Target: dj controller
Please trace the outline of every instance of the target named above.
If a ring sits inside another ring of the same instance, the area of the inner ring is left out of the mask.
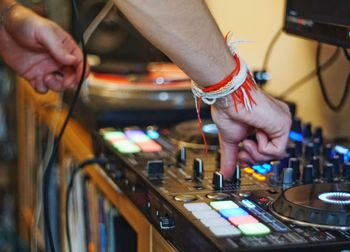
[[[344,146],[327,143],[324,139],[321,128],[312,129],[311,124],[305,124],[294,118],[287,150],[288,155],[285,159],[243,167],[237,167],[233,177],[225,181],[219,170],[220,152],[218,146],[217,128],[209,121],[202,124],[208,143],[209,151],[206,155],[197,122],[191,121],[181,123],[171,128],[160,128],[153,126],[142,128],[134,127],[118,128],[101,128],[96,139],[96,153],[110,159],[111,163],[103,168],[108,175],[133,202],[168,241],[179,251],[318,251],[323,248],[327,251],[350,251],[350,150]]]

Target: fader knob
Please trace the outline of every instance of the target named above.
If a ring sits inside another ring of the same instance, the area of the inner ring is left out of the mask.
[[[184,147],[179,147],[181,148],[177,151],[176,156],[177,161],[179,164],[183,164],[183,166],[186,162],[186,148]]]
[[[302,182],[305,184],[308,184],[313,182],[313,165],[308,164],[310,165],[305,166],[303,170]]]
[[[305,157],[307,163],[310,163],[311,162],[314,155],[314,144],[310,142],[310,143],[307,144],[305,148],[305,153],[304,157]]]
[[[280,162],[278,161],[273,161],[269,164],[271,164],[271,170],[270,181],[271,185],[275,186],[275,185],[279,184],[280,180]]]
[[[328,182],[333,182],[334,178],[334,168],[332,163],[326,163],[323,170],[323,175],[324,179]]]
[[[318,156],[314,156],[312,160],[313,170],[313,177],[316,179],[320,178],[320,158]]]
[[[223,188],[224,184],[224,178],[223,174],[218,171],[216,171],[213,175],[213,179],[212,184],[213,182],[213,187],[217,190],[219,190]]]
[[[302,134],[305,139],[311,139],[312,135],[311,127],[311,123],[305,123],[303,127],[303,130]]]
[[[202,180],[203,178],[204,171],[204,167],[203,160],[199,158],[195,158],[193,161],[193,179],[196,180]]]
[[[310,123],[305,123],[302,130],[302,134],[305,139],[310,139],[312,138],[312,134],[311,125]]]
[[[333,152],[333,148],[331,144],[327,144],[324,148],[323,150],[323,154],[324,158],[328,161],[332,158],[333,154],[332,156]]]
[[[288,188],[292,186],[293,182],[293,169],[291,168],[284,168],[283,171],[283,178],[282,183],[284,188]]]
[[[313,137],[316,141],[317,138],[321,146],[323,143],[323,135],[322,128],[320,127],[316,127],[314,131]]]
[[[293,169],[293,179],[294,181],[299,179],[300,177],[300,162],[298,158],[290,158],[289,160],[289,164],[288,166]]]
[[[301,120],[299,118],[295,117],[294,117],[292,121],[292,125],[291,130],[292,131],[299,133],[302,133]]]
[[[295,141],[294,144],[295,144],[296,156],[300,157],[302,155],[303,149],[303,143],[299,141]]]
[[[346,162],[343,167],[343,176],[346,181],[350,181],[350,162]]]
[[[321,150],[322,144],[321,140],[317,138],[318,139],[314,139],[313,141],[314,147],[314,156],[320,156],[321,154]]]
[[[338,155],[331,158],[331,164],[332,162],[334,169],[333,167],[334,171],[334,175],[337,176],[340,174],[340,159]]]
[[[287,149],[287,151],[289,158],[295,158],[296,156],[296,150],[295,146],[289,146]]]
[[[241,171],[239,166],[237,165],[233,176],[232,179],[234,183],[239,184],[240,184],[241,176]]]

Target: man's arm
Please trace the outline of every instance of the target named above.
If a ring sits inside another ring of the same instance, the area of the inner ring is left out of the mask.
[[[56,91],[76,85],[79,81],[83,66],[82,53],[80,49],[71,36],[56,24],[38,15],[29,9],[19,4],[12,0],[0,0],[0,56],[18,75],[28,80],[36,91],[44,93],[51,89]],[[87,77],[88,71],[85,72]]]
[[[225,44],[223,37],[216,24],[204,1],[197,0],[114,0],[118,7],[144,36],[156,46],[163,51],[195,81],[204,86],[218,82],[229,74],[235,66],[235,63],[230,52]]]
[[[169,56],[174,62],[196,82],[200,85],[207,86],[219,82],[231,73],[235,65],[233,58],[217,26],[204,1],[200,0],[113,0],[119,8],[123,12],[140,32],[156,46]],[[212,116],[219,130],[221,157],[221,170],[226,178],[232,177],[237,161],[248,163],[262,162],[268,160],[282,158],[285,154],[285,149],[288,139],[288,134],[291,122],[289,110],[285,104],[276,100],[258,89],[252,91],[252,95],[257,104],[249,113],[240,103],[238,114],[234,108],[231,100],[229,100],[230,107],[221,106],[219,101],[212,108]],[[255,130],[256,131],[257,143],[246,138]],[[243,142],[243,149],[238,148],[239,142]]]

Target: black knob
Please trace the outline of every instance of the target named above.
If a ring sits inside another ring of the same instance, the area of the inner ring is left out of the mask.
[[[193,179],[197,181],[198,180],[202,180],[203,178],[204,171],[204,167],[203,160],[199,158],[195,158],[193,161]]]
[[[147,162],[146,168],[148,176],[148,177],[153,178],[160,178],[163,176],[164,170],[164,162],[161,160],[151,160]]]
[[[293,181],[297,180],[299,179],[301,174],[300,173],[300,160],[297,158],[290,158],[289,160],[289,164],[288,166],[293,169]]]
[[[323,176],[325,180],[325,181],[329,182],[333,182],[334,178],[334,168],[332,163],[326,163],[324,166],[323,172]]]
[[[273,185],[278,185],[280,181],[280,162],[278,161],[273,161],[269,164],[271,164],[271,174],[269,179],[272,186]]]
[[[223,174],[218,171],[213,174],[213,179],[212,184],[213,182],[213,187],[217,190],[219,190],[223,188],[224,184],[224,178]]]
[[[314,179],[316,179],[320,178],[320,158],[318,156],[314,156],[312,160],[313,170],[314,171],[313,174]]]
[[[282,185],[283,183],[283,188],[286,189],[292,186],[293,182],[294,182],[293,177],[293,169],[291,168],[284,168],[283,171],[283,180]]]
[[[339,163],[340,165],[344,165],[345,161],[345,155],[341,153],[336,154],[339,156]]]
[[[334,175],[336,176],[340,175],[340,159],[338,155],[335,156],[331,158],[331,162],[333,165]]]
[[[310,123],[306,123],[303,125],[302,134],[304,139],[311,139],[312,137],[312,132],[311,125]]]
[[[320,127],[316,127],[314,130],[313,139],[318,141],[320,144],[321,146],[323,143],[323,135],[322,128]]]
[[[346,181],[350,181],[350,162],[346,162],[343,167],[343,176]]]
[[[305,166],[303,170],[302,182],[305,184],[308,184],[313,182],[313,165],[309,164],[310,165]]]
[[[293,158],[296,157],[296,148],[294,144],[293,146],[289,146],[287,149],[287,153],[289,157],[289,158]]]
[[[305,151],[304,156],[306,160],[306,163],[309,163],[307,164],[311,163],[313,156],[315,156],[314,153],[314,144],[311,142],[307,144],[305,148]]]
[[[327,144],[324,148],[323,151],[323,155],[325,159],[325,160],[330,161],[333,155],[333,148],[331,144]]]
[[[294,117],[292,121],[292,125],[291,130],[292,131],[299,133],[302,133],[301,120],[299,118],[295,117]]]
[[[181,148],[177,151],[176,158],[178,163],[180,164],[185,165],[186,161],[186,148],[184,147],[179,147]]]
[[[314,139],[313,143],[314,145],[314,156],[320,156],[321,154],[321,150],[322,144],[320,140],[318,139]]]
[[[232,179],[234,183],[239,184],[240,184],[241,176],[241,171],[239,166],[237,165],[233,176]]]
[[[281,170],[282,169],[289,167],[288,164],[289,166],[289,161],[290,157],[288,156],[280,160],[280,166],[279,164]]]
[[[302,155],[303,147],[303,143],[299,141],[295,141],[294,144],[295,144],[296,156],[299,157]]]

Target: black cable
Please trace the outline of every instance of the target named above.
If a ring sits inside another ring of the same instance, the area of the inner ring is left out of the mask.
[[[316,59],[315,64],[316,62],[316,70],[318,82],[320,87],[323,98],[326,103],[326,104],[331,110],[336,112],[340,110],[344,105],[346,101],[349,88],[350,84],[350,72],[348,75],[344,90],[340,100],[337,104],[333,104],[333,103],[328,96],[327,92],[326,91],[323,79],[321,73],[320,59],[322,43],[318,43],[316,53]]]
[[[282,29],[279,29],[274,36],[270,42],[267,50],[265,54],[262,69],[263,71],[267,71],[267,69],[268,65],[272,50],[273,49],[275,44],[281,35],[282,33]]]
[[[85,42],[84,44],[82,29],[80,29],[78,36],[80,41],[83,53],[83,67],[81,77],[78,85],[73,97],[69,110],[62,127],[59,133],[54,142],[53,149],[47,165],[43,177],[43,198],[44,216],[44,220],[45,232],[46,232],[49,244],[49,247],[47,251],[55,252],[55,248],[51,228],[50,219],[49,210],[50,212],[49,205],[49,197],[50,179],[57,153],[59,144],[61,140],[68,123],[73,113],[74,108],[75,108],[84,79],[86,72],[86,65],[87,61],[86,59],[86,55]],[[75,16],[78,27],[82,28],[80,21],[79,15],[76,2],[72,0],[73,10],[73,15]]]
[[[345,56],[348,61],[350,61],[350,54],[347,50],[347,48],[343,48],[343,51]]]
[[[316,69],[314,69],[294,83],[290,85],[289,86],[289,87],[278,96],[280,100],[281,99],[284,99],[297,89],[310,80],[316,75]],[[328,69],[338,58],[340,54],[340,49],[337,47],[333,54],[319,67],[323,70],[324,70]]]
[[[76,168],[73,170],[67,187],[66,194],[65,214],[66,220],[65,218],[66,223],[65,227],[66,229],[66,233],[68,246],[69,252],[71,252],[72,251],[71,240],[69,224],[69,206],[70,196],[74,183],[75,176],[79,173],[78,172],[85,168],[87,165],[98,164],[103,165],[104,163],[105,165],[107,160],[99,158],[94,158],[96,159],[91,159],[87,160],[82,163]]]

